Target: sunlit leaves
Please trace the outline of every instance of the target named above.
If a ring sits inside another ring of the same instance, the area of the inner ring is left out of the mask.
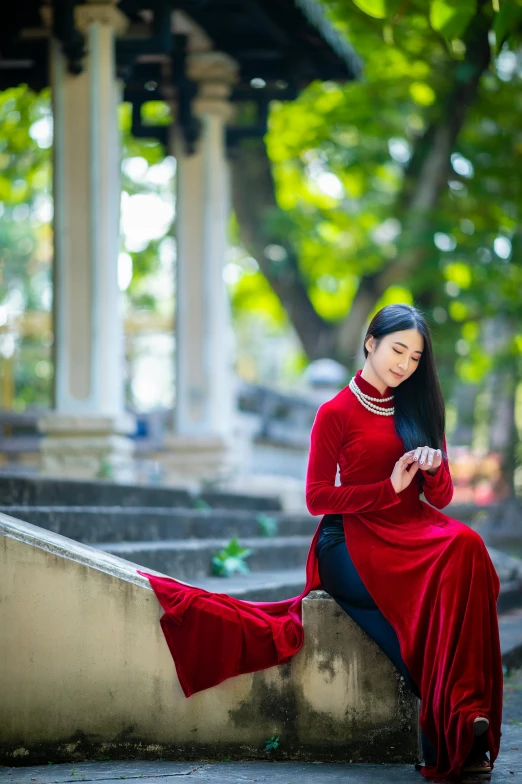
[[[374,315],[382,308],[388,305],[402,303],[413,305],[414,303],[414,299],[411,290],[405,286],[395,285],[389,287],[381,298],[376,302],[370,317]]]
[[[514,336],[513,337],[513,346],[515,350],[518,354],[522,356],[522,334],[518,334]]]
[[[346,192],[351,198],[360,198],[363,194],[366,188],[366,178],[362,170],[355,167],[339,173],[340,178]]]
[[[456,300],[449,303],[448,308],[450,314],[453,320],[458,321],[462,321],[468,317],[468,308],[462,301]]]
[[[125,155],[131,156],[135,155],[139,155],[145,158],[150,165],[161,162],[165,156],[165,150],[162,144],[156,139],[136,139],[131,135],[132,115],[132,105],[128,102],[119,104],[118,115],[119,126],[123,135]],[[148,115],[148,119],[151,125],[153,119],[158,119],[157,124],[165,124],[159,120],[163,120],[163,114],[160,110],[160,116],[154,116],[154,112],[150,108],[149,102],[142,107],[142,118],[144,113]],[[162,102],[151,102],[153,109],[158,104],[162,105]]]
[[[456,360],[456,369],[459,377],[463,383],[477,384],[481,382],[491,370],[492,366],[492,358],[485,353],[480,347],[476,347],[468,356]]]
[[[471,285],[472,279],[472,275],[470,266],[463,262],[456,262],[447,264],[444,269],[444,274],[447,280],[456,282],[461,289],[467,289]]]
[[[475,321],[470,321],[462,324],[462,337],[469,342],[474,342],[479,338],[480,332],[479,324]]]
[[[448,40],[460,37],[465,31],[477,10],[477,4],[476,0],[431,0],[430,5],[430,21],[434,30],[438,31]]]
[[[522,3],[518,0],[502,0],[498,11],[495,15],[493,26],[493,30],[495,34],[496,46],[497,53],[501,49],[508,36],[515,31],[520,31],[520,25],[522,22]]]
[[[235,284],[230,286],[233,309],[237,316],[241,312],[258,313],[271,323],[280,327],[286,326],[288,322],[286,314],[279,300],[272,289],[268,284],[265,277],[259,272],[255,272],[241,275]]]
[[[155,126],[161,125],[165,126],[170,124],[172,121],[172,112],[168,104],[164,101],[146,101],[141,108],[141,118],[144,125]]]
[[[49,165],[51,154],[48,146],[42,147],[31,134],[32,127],[42,119],[47,120],[50,114],[50,98],[48,90],[37,96],[25,86],[21,86],[0,92],[0,201],[15,204],[20,204],[33,199],[37,190],[48,190],[51,182]]]
[[[435,102],[436,98],[435,92],[431,86],[423,82],[413,82],[410,86],[410,93],[415,103],[421,106],[430,106]]]
[[[385,19],[392,23],[396,21],[398,17],[404,10],[407,5],[403,0],[353,0],[354,4],[360,9],[373,18],[381,20]],[[388,34],[391,42],[393,39],[393,31],[390,29]],[[390,28],[393,25],[385,25]]]
[[[358,281],[356,277],[352,275],[346,275],[341,278],[337,278],[331,275],[324,274],[317,279],[315,284],[310,291],[310,297],[316,311],[327,321],[338,321],[344,316],[350,306],[357,289]]]
[[[384,19],[386,16],[386,0],[353,0],[355,5],[359,7],[363,11],[370,16],[379,19]]]

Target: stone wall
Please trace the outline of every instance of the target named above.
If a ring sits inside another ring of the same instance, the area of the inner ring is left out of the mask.
[[[0,514],[0,662],[0,765],[16,765],[89,759],[96,757],[190,759],[263,758],[381,762],[413,762],[417,755],[417,700],[408,692],[388,659],[325,593],[315,591],[303,603],[306,644],[289,664],[235,678],[187,699],[183,696],[159,622],[162,611],[146,579],[137,574],[135,565],[40,528]],[[265,739],[280,734],[281,745],[276,752],[265,752]]]

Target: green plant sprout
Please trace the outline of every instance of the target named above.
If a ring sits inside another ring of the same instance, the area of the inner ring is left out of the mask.
[[[228,577],[235,573],[246,574],[250,571],[245,559],[251,555],[253,551],[251,549],[240,547],[237,537],[233,537],[230,541],[222,550],[214,554],[212,561],[212,575],[220,577]]]
[[[280,736],[272,736],[267,740],[265,740],[265,751],[268,751],[273,749],[277,749],[280,744]]]

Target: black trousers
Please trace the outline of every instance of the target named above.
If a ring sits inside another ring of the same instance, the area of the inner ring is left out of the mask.
[[[402,658],[396,632],[374,602],[357,572],[346,546],[341,515],[324,515],[316,548],[322,586],[351,618],[371,637],[389,658],[403,677],[407,685],[419,699],[419,690],[412,678]],[[424,760],[427,765],[437,765],[437,750],[421,730],[421,741]]]

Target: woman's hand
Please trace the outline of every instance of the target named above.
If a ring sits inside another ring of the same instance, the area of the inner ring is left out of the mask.
[[[412,454],[414,459],[419,465],[420,469],[432,475],[436,473],[442,462],[442,454],[440,449],[435,449],[428,446],[422,446],[410,451],[408,454]]]
[[[405,489],[410,485],[413,478],[419,469],[419,465],[418,461],[414,461],[414,450],[411,450],[403,455],[396,463],[390,478],[396,493],[398,493]]]

